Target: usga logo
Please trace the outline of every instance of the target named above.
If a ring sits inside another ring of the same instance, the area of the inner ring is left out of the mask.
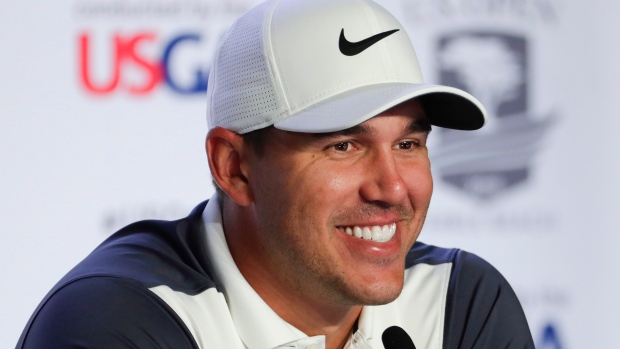
[[[151,31],[142,31],[131,34],[114,34],[109,40],[106,51],[112,57],[101,61],[110,61],[110,67],[106,68],[107,77],[101,78],[96,76],[94,72],[96,64],[95,59],[104,57],[93,54],[94,49],[93,36],[88,32],[83,32],[78,35],[79,75],[82,86],[90,93],[100,95],[110,94],[116,91],[123,91],[133,95],[143,95],[152,92],[157,86],[164,85],[179,94],[193,94],[205,92],[207,88],[208,74],[208,67],[187,67],[183,69],[191,69],[191,80],[176,77],[172,68],[175,52],[182,48],[194,48],[202,43],[201,35],[197,33],[187,33],[175,36],[170,39],[163,45],[163,49],[157,57],[149,57],[143,53],[145,47],[150,48],[157,44],[158,35]],[[123,79],[128,70],[138,70],[140,79]]]
[[[453,33],[441,36],[437,43],[437,59],[439,63],[439,78],[441,83],[466,90],[481,100],[488,112],[487,124],[480,130],[467,133],[442,129],[440,143],[432,163],[438,169],[440,177],[444,182],[481,199],[490,199],[512,187],[527,180],[530,173],[530,164],[553,120],[549,117],[533,117],[528,101],[528,60],[527,41],[524,37],[495,32],[479,31]]]

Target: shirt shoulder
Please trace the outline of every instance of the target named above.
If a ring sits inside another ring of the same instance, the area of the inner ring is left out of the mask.
[[[497,269],[483,259],[474,254],[463,251],[459,251],[455,256],[447,298],[444,348],[534,348],[533,341],[524,312],[516,295],[508,282]]]
[[[445,297],[443,348],[534,348],[532,337],[523,310],[517,297],[509,283],[496,268],[483,259],[471,253],[457,249],[447,249],[416,242],[407,257],[406,263],[408,268],[420,264],[439,265],[450,264],[450,272]]]
[[[96,276],[79,279],[69,283],[60,288],[40,306],[31,324],[24,332],[17,348],[70,348],[74,347],[87,348],[163,348],[194,349],[198,348],[191,334],[175,312],[153,293],[138,283],[131,280],[115,277]]]
[[[216,304],[220,300],[216,293],[217,287],[213,280],[210,262],[206,250],[201,214],[206,203],[202,203],[186,218],[175,221],[143,221],[132,224],[118,231],[106,240],[58,282],[36,309],[20,338],[17,348],[70,347],[69,343],[96,343],[92,347],[197,348],[190,331],[184,323],[182,314],[175,312],[175,306],[162,296],[162,290],[170,290],[172,294],[203,299],[210,297]],[[115,341],[126,341],[124,345]]]
[[[421,264],[435,265],[447,263],[453,263],[460,250],[452,248],[444,248],[427,244],[417,241],[409,251],[406,257],[406,268],[410,268],[416,265]]]
[[[148,288],[165,285],[176,291],[180,291],[189,294],[197,294],[209,288],[216,287],[212,277],[212,267],[206,252],[206,245],[201,215],[206,203],[202,203],[187,217],[174,221],[147,220],[134,223],[123,228],[108,238],[57,283],[57,287],[81,278],[96,276],[113,276],[132,280]]]

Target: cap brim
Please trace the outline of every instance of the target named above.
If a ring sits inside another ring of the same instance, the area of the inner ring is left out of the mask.
[[[431,124],[442,127],[463,130],[475,130],[480,128],[484,125],[486,117],[486,111],[480,102],[468,93],[455,88],[438,85],[398,83],[389,83],[361,87],[333,97],[315,104],[292,115],[274,123],[275,128],[295,132],[318,133],[340,131],[357,125],[377,115],[390,108],[413,98],[418,98],[425,110]]]

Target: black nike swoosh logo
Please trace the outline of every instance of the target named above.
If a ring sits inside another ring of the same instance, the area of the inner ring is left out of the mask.
[[[339,48],[341,53],[347,56],[353,56],[358,54],[362,52],[379,41],[396,32],[400,30],[398,29],[392,30],[380,33],[360,41],[356,42],[351,42],[346,39],[344,35],[344,27],[340,33],[339,44]]]

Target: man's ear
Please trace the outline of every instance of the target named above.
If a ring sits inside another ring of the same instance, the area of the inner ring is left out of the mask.
[[[248,182],[245,163],[247,160],[247,154],[245,153],[244,142],[242,136],[232,131],[219,127],[215,127],[208,132],[206,140],[206,150],[212,177],[223,191],[238,204],[242,206],[248,206],[252,201],[252,194]]]

